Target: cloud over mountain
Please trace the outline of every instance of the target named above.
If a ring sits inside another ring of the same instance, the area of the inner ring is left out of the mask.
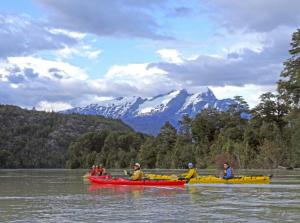
[[[201,55],[194,59],[186,59],[181,63],[167,62],[163,62],[148,64],[151,68],[155,67],[166,72],[168,77],[179,82],[185,82],[190,84],[188,85],[212,86],[221,86],[230,85],[241,86],[247,84],[268,85],[275,84],[279,77],[283,62],[288,56],[289,41],[292,30],[288,28],[279,28],[274,30],[268,35],[264,37],[264,47],[257,52],[248,48],[240,49],[240,52],[230,53],[220,56]],[[279,33],[281,34],[280,36],[276,35]]]

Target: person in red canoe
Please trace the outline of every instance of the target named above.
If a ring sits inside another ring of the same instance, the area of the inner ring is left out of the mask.
[[[135,163],[133,167],[133,172],[131,178],[133,180],[142,180],[144,176],[144,174],[142,170],[141,171],[141,167],[139,163]]]
[[[101,165],[96,166],[96,175],[99,176],[107,175],[106,169],[103,167],[103,164],[99,164]]]
[[[95,176],[97,173],[96,167],[97,166],[93,165],[89,172],[90,176]]]
[[[189,164],[188,162],[188,170],[187,172],[180,175],[179,174],[179,178],[177,178],[182,180],[183,179],[190,180],[192,178],[196,178],[198,175],[197,170],[194,166],[194,164],[190,162]]]

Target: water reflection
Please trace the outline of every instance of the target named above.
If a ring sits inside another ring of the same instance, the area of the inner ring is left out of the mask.
[[[156,187],[150,186],[136,185],[132,186],[128,185],[108,185],[92,184],[87,188],[88,192],[93,194],[96,195],[122,195],[131,194],[134,198],[138,198],[142,197],[145,193],[151,193],[152,196],[157,197],[155,196],[160,197],[173,196],[179,193],[186,193],[185,186],[167,187]]]

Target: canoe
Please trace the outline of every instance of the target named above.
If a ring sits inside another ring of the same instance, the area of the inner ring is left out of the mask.
[[[185,181],[179,180],[147,180],[149,179],[141,180],[132,180],[123,178],[119,178],[103,179],[91,176],[87,178],[93,183],[100,184],[120,185],[135,185],[154,186],[181,186],[185,184]]]
[[[214,176],[198,176],[200,177],[190,179],[189,184],[269,184],[271,176],[242,176],[236,177],[229,179],[225,179]],[[173,175],[166,175],[150,174],[146,174],[146,177],[150,179],[157,179],[174,180],[178,179],[178,177]]]

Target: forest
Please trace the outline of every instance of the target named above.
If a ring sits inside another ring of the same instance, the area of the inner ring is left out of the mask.
[[[83,134],[87,132],[95,132],[105,130],[133,132],[133,130],[118,120],[114,120],[96,116],[72,115],[67,115],[51,112],[44,112],[22,109],[16,106],[4,105],[0,105],[0,168],[64,168],[69,157],[68,148],[70,144]]]
[[[212,108],[204,110],[193,118],[185,115],[180,122],[178,131],[167,121],[156,137],[135,132],[119,120],[106,119],[102,117],[78,115],[67,115],[26,110],[11,106],[0,105],[0,168],[88,168],[94,164],[102,164],[109,168],[125,168],[136,162],[141,163],[143,168],[186,168],[187,162],[194,162],[198,168],[218,167],[222,162],[227,161],[237,168],[276,168],[280,166],[289,167],[300,167],[300,28],[292,34],[291,47],[289,51],[290,57],[283,63],[284,67],[278,80],[276,93],[266,92],[260,96],[260,100],[256,107],[250,110],[246,101],[240,96],[235,97],[236,104],[232,105],[227,112],[219,112]],[[248,114],[251,118],[245,119],[243,114]]]

